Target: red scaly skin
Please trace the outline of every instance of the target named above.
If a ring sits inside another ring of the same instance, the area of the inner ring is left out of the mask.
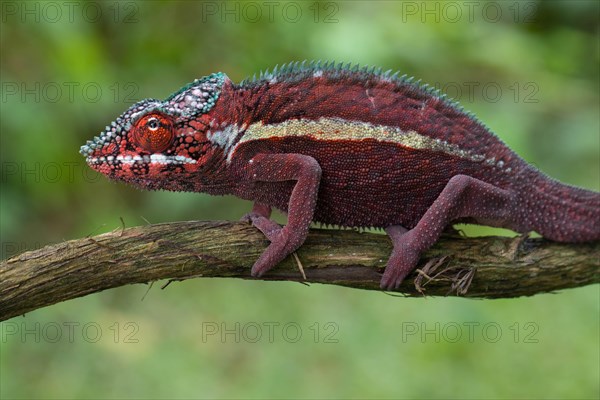
[[[393,242],[394,248],[381,281],[381,288],[394,290],[415,267],[421,253],[435,243],[446,226],[458,221],[508,228],[520,232],[536,231],[549,239],[566,243],[600,240],[600,194],[560,183],[546,176],[520,158],[473,116],[438,92],[405,79],[379,71],[316,63],[306,66],[298,63],[261,75],[260,79],[235,85],[222,73],[214,74],[191,83],[164,101],[148,99],[134,105],[80,150],[91,167],[113,179],[124,181],[142,188],[228,194],[255,201],[253,211],[243,217],[264,233],[271,243],[252,268],[252,276],[260,276],[302,245],[312,221],[346,227],[376,227],[385,229]],[[288,213],[288,224],[283,228],[269,219],[272,206]]]

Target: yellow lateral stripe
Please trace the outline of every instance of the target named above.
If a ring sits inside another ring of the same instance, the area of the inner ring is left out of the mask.
[[[492,159],[486,159],[485,156],[462,150],[459,146],[426,136],[414,131],[404,132],[400,128],[381,125],[376,125],[359,121],[349,121],[336,118],[321,118],[317,120],[296,119],[274,124],[265,125],[261,122],[254,123],[247,128],[239,142],[229,151],[228,160],[230,160],[232,155],[240,144],[251,141],[275,138],[294,137],[307,137],[313,140],[320,140],[327,141],[342,140],[359,141],[367,139],[371,139],[383,142],[394,143],[412,149],[438,151],[462,158],[477,162],[484,161],[488,164],[502,167],[502,163]]]

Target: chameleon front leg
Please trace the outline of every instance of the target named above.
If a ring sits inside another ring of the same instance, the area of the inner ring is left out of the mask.
[[[397,289],[406,276],[413,271],[417,264],[421,253],[433,245],[439,238],[444,229],[452,220],[469,217],[502,223],[508,221],[514,213],[515,193],[511,191],[502,189],[477,179],[464,175],[457,175],[452,177],[438,197],[421,218],[415,227],[409,230],[399,226],[392,226],[385,229],[392,240],[394,247],[381,281],[380,288],[389,290]]]
[[[258,229],[270,240],[274,238],[274,237],[281,228],[281,226],[275,222],[270,219],[271,214],[272,210],[270,206],[257,202],[255,202],[251,212],[244,215],[240,220],[241,221],[250,223]]]
[[[258,154],[249,161],[249,172],[251,180],[269,182],[296,181],[288,203],[288,224],[282,228],[275,223],[269,220],[264,208],[256,204],[249,216],[253,224],[267,236],[271,243],[255,263],[252,269],[252,276],[259,277],[277,264],[302,245],[307,236],[310,224],[313,218],[321,175],[321,167],[315,159],[309,156],[298,154]]]

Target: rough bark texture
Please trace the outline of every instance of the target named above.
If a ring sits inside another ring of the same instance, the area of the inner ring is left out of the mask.
[[[0,263],[0,321],[55,303],[126,284],[145,283],[163,279],[180,280],[198,277],[230,277],[250,279],[250,267],[269,242],[255,229],[243,223],[217,222],[180,222],[130,228],[87,238],[69,241],[24,253]],[[578,244],[563,244],[537,239],[493,237],[468,238],[444,235],[439,243],[423,255],[418,270],[406,279],[399,291],[408,295],[455,295],[478,298],[500,298],[524,296],[591,284],[600,282],[600,243]],[[305,282],[333,284],[378,291],[380,278],[391,250],[391,243],[385,235],[344,230],[315,230],[297,253],[307,278]],[[261,279],[268,280],[304,281],[297,261],[289,256],[284,262]]]

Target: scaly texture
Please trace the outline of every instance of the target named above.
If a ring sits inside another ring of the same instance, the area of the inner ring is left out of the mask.
[[[550,239],[567,243],[600,240],[600,194],[562,184],[545,176],[514,153],[471,114],[435,90],[381,70],[314,62],[308,65],[293,63],[235,86],[222,72],[192,82],[164,101],[148,99],[135,104],[81,150],[90,166],[112,179],[121,180],[143,188],[228,194],[255,201],[255,207],[244,218],[263,232],[272,243],[253,265],[252,274],[259,277],[303,244],[311,221],[340,226],[385,228],[395,246],[381,282],[382,289],[397,288],[407,274],[413,270],[421,253],[434,244],[447,224],[460,221],[510,228],[518,232],[535,231]],[[269,219],[272,206],[288,213],[288,224],[282,228]]]

